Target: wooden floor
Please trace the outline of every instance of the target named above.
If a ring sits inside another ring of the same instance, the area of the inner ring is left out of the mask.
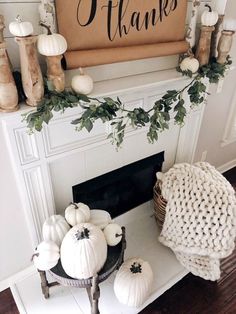
[[[209,282],[190,274],[164,294],[144,310],[140,314],[236,314],[236,249],[234,254],[222,261],[221,267],[222,273],[222,277],[220,281],[216,283]],[[10,289],[8,289],[1,293],[0,294],[0,314],[19,314],[14,301]],[[236,187],[236,168],[233,169],[225,174],[225,175],[230,182]]]

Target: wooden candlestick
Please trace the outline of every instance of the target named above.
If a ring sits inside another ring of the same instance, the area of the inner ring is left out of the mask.
[[[218,46],[218,55],[217,62],[221,64],[222,64],[226,63],[227,59],[227,57],[231,49],[233,40],[234,31],[229,31],[223,30],[225,31],[222,31]]]
[[[221,25],[223,24],[224,16],[225,15],[219,15],[219,18],[217,24],[215,25],[215,29],[212,35],[211,48],[211,57],[217,57],[217,44],[220,31]]]
[[[55,91],[60,92],[64,91],[65,87],[65,76],[61,66],[61,63],[62,55],[57,55],[59,56],[48,56],[46,57],[47,67],[47,76],[49,81],[52,85]]]
[[[25,94],[27,98],[26,103],[30,106],[36,106],[42,100],[44,93],[44,88],[43,79],[40,67],[38,60],[37,50],[36,48],[37,36],[30,36],[26,37],[17,37],[15,39],[19,46],[20,52],[21,71],[22,77],[22,82]]]
[[[4,42],[4,38],[3,33],[5,27],[4,20],[4,16],[2,15],[0,15],[0,43]]]
[[[214,31],[215,27],[213,26],[202,26],[201,28],[201,32],[200,39],[198,45],[196,54],[196,58],[198,59],[200,66],[202,66],[208,64],[209,62],[210,53],[211,43],[212,32]]]
[[[17,90],[11,70],[8,57],[7,55],[6,46],[5,42],[1,43],[0,44],[0,111],[3,112],[11,112],[16,111],[19,109],[18,102],[18,97]]]

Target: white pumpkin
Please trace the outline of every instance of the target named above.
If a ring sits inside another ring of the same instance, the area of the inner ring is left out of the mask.
[[[208,8],[208,12],[207,10],[203,12],[201,19],[202,25],[207,26],[213,26],[217,23],[219,16],[217,11],[212,11],[211,7],[208,5],[204,5]]]
[[[120,303],[133,307],[138,307],[142,305],[146,300],[150,294],[153,280],[153,273],[149,263],[139,258],[133,258],[124,262],[117,273],[114,283],[114,291],[116,296]]]
[[[101,229],[104,229],[112,220],[110,215],[107,211],[103,210],[99,210],[93,209],[94,210],[90,210],[90,218],[89,222],[97,226]]]
[[[91,277],[97,274],[102,268],[105,263],[107,256],[107,244],[103,233],[98,227],[93,225],[89,223],[84,223],[76,226],[71,229],[67,234],[64,239],[62,243],[61,250],[61,262],[63,267],[65,271],[70,277],[78,279],[86,279]]]
[[[87,95],[91,93],[93,89],[93,85],[94,86],[92,78],[88,75],[84,74],[84,73],[81,67],[80,70],[79,68],[80,74],[76,75],[72,78],[71,85],[72,88],[76,93],[81,94]]]
[[[32,24],[30,22],[26,22],[22,21],[19,15],[18,15],[15,20],[15,21],[10,23],[9,26],[9,30],[11,34],[17,37],[26,37],[33,34],[34,31],[33,28]]]
[[[115,246],[121,241],[122,237],[122,229],[118,224],[112,223],[113,224],[108,224],[103,231],[108,245],[111,246]]]
[[[90,208],[86,205],[82,203],[72,203],[66,208],[65,213],[65,217],[68,223],[72,226],[74,226],[81,223],[88,222],[90,218]]]
[[[196,58],[189,56],[191,57],[188,57],[184,59],[183,60],[180,65],[180,69],[183,71],[191,71],[192,73],[196,73],[198,71],[199,67],[199,62]]]
[[[44,241],[51,241],[55,242],[60,248],[60,246],[64,237],[68,231],[69,231],[70,227],[66,221],[65,218],[60,215],[54,215],[50,217],[44,222],[42,230],[43,236]]]
[[[53,242],[52,241],[48,241],[48,242],[45,241],[40,243],[36,249],[34,254],[32,257],[34,264],[37,269],[42,271],[46,271],[56,266],[60,257],[59,251],[59,247]]]
[[[52,34],[49,27],[42,23],[40,23],[40,25],[47,28],[48,32],[48,34],[39,34],[37,44],[39,53],[45,56],[56,56],[61,55],[65,53],[67,49],[67,44],[66,40],[62,35],[55,33]]]
[[[225,20],[224,18],[223,26],[223,30],[227,31],[231,31],[235,32],[236,30],[236,19],[230,18],[226,18]]]

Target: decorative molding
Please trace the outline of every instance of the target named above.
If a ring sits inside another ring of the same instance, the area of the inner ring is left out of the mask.
[[[227,121],[223,138],[221,143],[221,147],[224,147],[231,144],[236,142],[236,93],[235,91],[233,98],[231,105],[231,106]]]
[[[40,157],[39,158],[39,153],[35,137],[35,135],[29,136],[28,135],[26,128],[19,128],[15,130],[15,137],[19,155],[22,166],[23,165],[33,162],[38,161]]]
[[[229,170],[230,170],[235,167],[236,167],[236,159],[235,159],[231,161],[226,163],[223,165],[222,165],[217,168],[219,172],[223,173],[228,171]]]
[[[54,203],[52,199],[52,192],[51,187],[48,181],[47,175],[42,166],[36,166],[26,170],[24,170],[24,175],[26,188],[28,196],[30,207],[30,211],[27,215],[31,215],[31,219],[33,223],[34,228],[33,228],[36,235],[37,241],[36,246],[42,239],[42,235],[41,231],[44,221],[51,215],[55,214]]]
[[[41,20],[44,24],[48,25],[53,33],[56,32],[57,28],[56,17],[55,7],[54,0],[41,0],[41,5],[40,3],[39,8],[40,22]],[[43,27],[43,32],[45,33],[47,32]]]
[[[189,24],[186,35],[186,39],[189,43],[191,48],[192,48],[195,46],[196,40],[196,30],[198,14],[199,9],[201,2],[201,0],[193,0],[192,2],[192,6],[190,19]]]

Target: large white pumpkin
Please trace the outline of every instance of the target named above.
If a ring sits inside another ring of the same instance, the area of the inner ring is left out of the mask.
[[[93,80],[90,76],[85,74],[82,69],[82,68],[79,69],[80,73],[80,74],[75,75],[72,79],[71,84],[72,89],[77,93],[87,95],[91,93],[93,89],[94,83],[93,85]]]
[[[121,241],[122,237],[122,229],[118,224],[110,223],[112,224],[108,224],[105,228],[104,231],[103,231],[108,245],[111,246],[115,246]]]
[[[208,12],[206,9],[203,13],[201,19],[202,25],[207,26],[213,26],[217,23],[219,16],[217,11],[212,11],[211,7],[208,5],[204,5],[208,8]]]
[[[74,226],[81,223],[88,222],[90,218],[90,208],[86,205],[82,203],[72,203],[66,208],[65,213],[65,217],[68,223],[72,226]]]
[[[65,271],[70,277],[78,279],[86,279],[91,277],[97,274],[101,270],[105,263],[107,256],[107,244],[103,233],[98,227],[93,225],[89,223],[82,223],[72,228],[67,234],[64,239],[62,243],[61,250],[61,262],[63,267]]]
[[[45,241],[40,243],[36,249],[34,254],[32,258],[35,266],[38,270],[45,271],[46,271],[56,266],[60,257],[59,251],[59,247],[53,242],[52,241],[48,241],[48,242]]]
[[[114,291],[116,296],[120,303],[133,307],[138,307],[142,305],[146,300],[150,294],[152,285],[153,277],[153,273],[149,263],[139,258],[133,258],[124,262],[123,264],[117,273],[114,283]]]
[[[108,212],[104,210],[92,209],[94,210],[90,210],[90,218],[89,222],[97,226],[101,229],[104,229],[112,220],[110,215],[109,212]]]
[[[33,27],[31,23],[26,21],[22,21],[22,20],[19,15],[18,15],[14,22],[11,22],[9,25],[9,30],[11,34],[17,37],[25,37],[33,34],[34,30],[33,31]]]
[[[40,25],[47,28],[48,30],[48,34],[39,34],[37,44],[39,53],[45,56],[56,56],[61,55],[65,53],[67,49],[67,44],[66,40],[62,35],[55,33],[51,32],[49,27],[41,23]]]
[[[60,246],[64,237],[68,231],[69,231],[70,227],[66,221],[65,218],[60,215],[54,215],[50,217],[44,222],[42,230],[43,236],[44,241],[51,241],[55,242],[60,248]]]

